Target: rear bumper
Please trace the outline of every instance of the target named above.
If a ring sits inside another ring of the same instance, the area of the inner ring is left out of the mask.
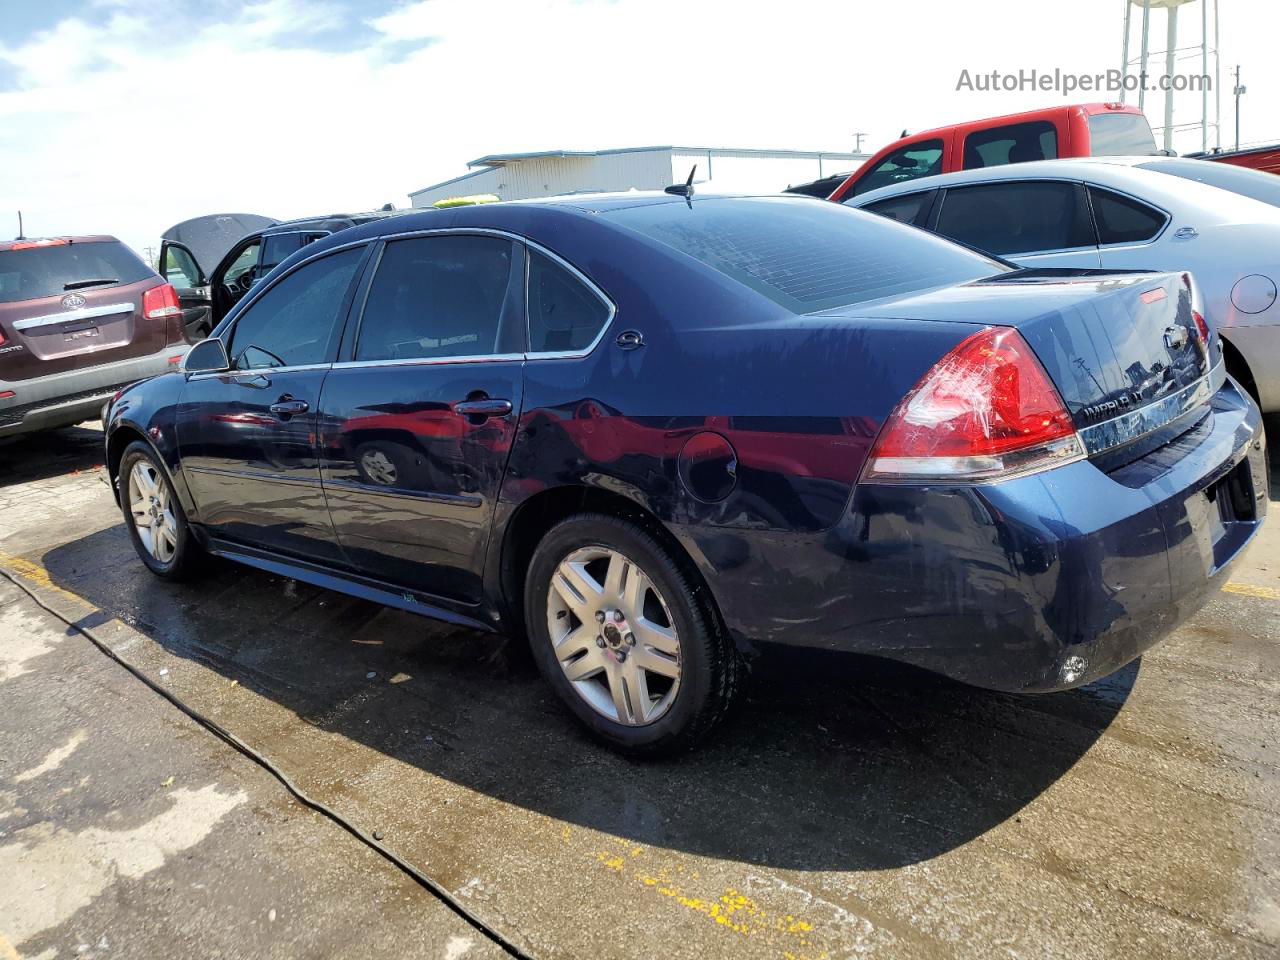
[[[7,399],[0,399],[0,439],[76,423],[99,417],[104,403],[125,385],[163,373],[172,368],[169,358],[186,354],[187,345],[169,345],[157,353],[45,377],[9,382],[0,379],[0,393],[11,391],[16,395]]]
[[[725,532],[694,544],[731,632],[740,638],[873,654],[921,666],[974,685],[1008,691],[1048,691],[1069,688],[1109,674],[1138,656],[1201,607],[1222,583],[1263,520],[1267,509],[1265,447],[1258,408],[1230,381],[1211,400],[1209,417],[1187,434],[1126,468],[1108,474],[1086,461],[998,484],[965,486],[860,485],[844,521],[822,535],[796,538],[745,534],[731,545]],[[1241,484],[1226,522],[1220,521],[1218,499],[1229,494],[1229,483]]]

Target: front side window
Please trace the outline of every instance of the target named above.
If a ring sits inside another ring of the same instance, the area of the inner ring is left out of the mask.
[[[1053,123],[1046,120],[998,127],[973,133],[966,137],[964,149],[964,169],[970,169],[1057,158],[1058,154],[1057,132]]]
[[[595,340],[610,316],[610,308],[569,271],[549,257],[535,250],[530,250],[528,304],[531,352],[573,352],[585,350]]]
[[[422,237],[388,242],[369,290],[361,324],[355,359],[364,361],[482,356],[497,352],[513,257],[513,244],[504,238],[472,235]]]
[[[298,268],[273,286],[249,306],[236,322],[231,334],[229,352],[235,369],[252,369],[319,364],[329,360],[338,334],[346,296],[364,252],[363,248],[352,248],[319,259]]]
[[[258,256],[261,240],[255,240],[242,249],[225,272],[223,282],[227,284],[235,283],[245,274],[254,268],[258,261]]]
[[[1167,218],[1163,213],[1131,198],[1096,187],[1090,186],[1089,191],[1100,242],[1104,244],[1121,243],[1140,243],[1153,239],[1163,228]]]
[[[934,194],[934,191],[924,191],[903,196],[890,198],[869,204],[862,208],[882,216],[907,224],[915,224],[922,211]]]
[[[1012,181],[955,188],[946,192],[936,228],[938,233],[995,255],[1023,254],[1090,247],[1096,244],[1082,193],[1075,184],[1045,181]]]
[[[940,173],[942,166],[943,142],[940,138],[913,144],[892,152],[881,161],[874,170],[855,182],[852,194],[856,195],[894,184]]]

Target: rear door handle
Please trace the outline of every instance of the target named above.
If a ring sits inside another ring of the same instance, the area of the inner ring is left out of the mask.
[[[511,413],[513,408],[512,404],[509,400],[503,399],[484,398],[459,402],[454,404],[454,412],[460,415],[486,417],[505,416]]]
[[[306,413],[309,409],[308,402],[294,399],[285,394],[280,400],[275,403],[271,404],[269,408],[272,413],[282,416],[291,416]]]

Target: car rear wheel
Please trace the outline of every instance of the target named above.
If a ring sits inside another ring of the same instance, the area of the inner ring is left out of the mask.
[[[142,442],[134,442],[124,451],[119,468],[122,509],[131,540],[140,558],[153,573],[166,579],[182,580],[194,573],[203,552],[192,536],[184,512],[165,471],[159,464],[150,448]]]
[[[525,611],[534,656],[543,675],[577,717],[599,737],[623,751],[651,755],[678,752],[695,744],[724,716],[737,691],[741,668],[737,651],[687,573],[674,561],[669,551],[640,526],[608,515],[588,514],[566,519],[550,530],[534,552],[526,582]]]

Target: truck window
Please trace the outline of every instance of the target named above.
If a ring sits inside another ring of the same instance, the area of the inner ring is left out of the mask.
[[[1057,158],[1058,154],[1057,132],[1053,123],[1046,121],[1037,121],[1002,126],[969,134],[965,141],[963,167],[970,169]]]
[[[1150,126],[1146,118],[1140,114],[1120,113],[1090,115],[1088,119],[1090,138],[1090,155],[1095,156],[1142,156],[1156,155],[1158,151]]]
[[[922,177],[941,174],[943,147],[943,141],[938,139],[915,143],[891,152],[871,171],[854,183],[852,194],[857,195],[882,187]]]

